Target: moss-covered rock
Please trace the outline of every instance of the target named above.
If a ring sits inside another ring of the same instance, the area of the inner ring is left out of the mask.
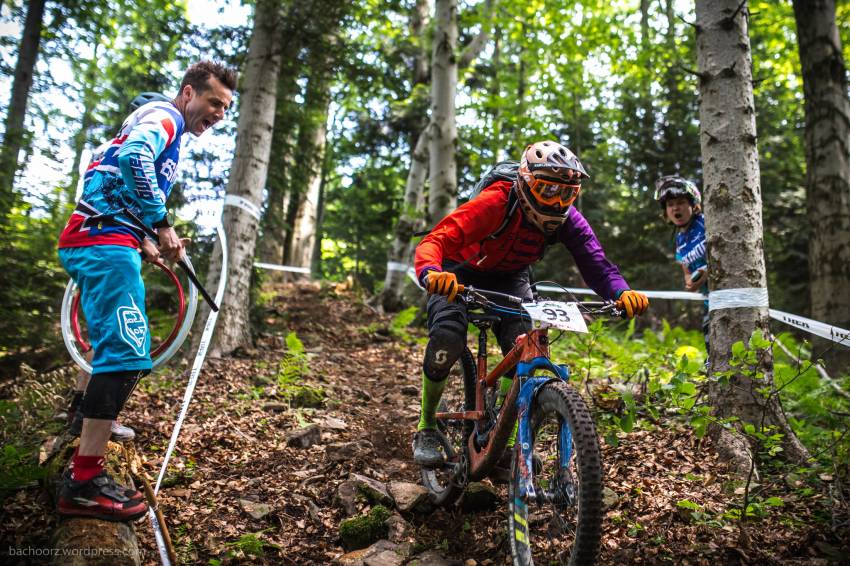
[[[381,505],[376,505],[365,515],[344,520],[340,523],[339,532],[344,548],[350,551],[365,548],[388,535],[388,528],[385,523],[392,514],[387,508]]]

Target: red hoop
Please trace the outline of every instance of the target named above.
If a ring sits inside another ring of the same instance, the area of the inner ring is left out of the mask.
[[[174,284],[177,288],[179,304],[178,314],[176,322],[168,337],[154,350],[150,353],[152,358],[157,356],[170,346],[176,337],[185,318],[186,312],[186,302],[183,288],[179,279],[173,271],[166,265],[159,260],[153,263],[162,270]],[[71,310],[71,325],[75,339],[79,345],[82,353],[86,353],[91,350],[91,345],[83,338],[79,322],[80,300],[80,293],[78,289],[72,301]]]

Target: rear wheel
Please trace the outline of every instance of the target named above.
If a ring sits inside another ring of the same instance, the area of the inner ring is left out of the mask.
[[[468,480],[468,470],[465,454],[465,448],[468,437],[472,430],[472,422],[458,419],[437,419],[438,430],[446,462],[441,467],[421,467],[420,472],[422,483],[429,492],[433,503],[440,506],[452,505],[462,494]],[[449,380],[443,394],[438,412],[457,412],[475,409],[475,389],[476,367],[474,358],[469,349],[465,349],[460,359],[453,367],[447,379]]]
[[[595,563],[601,536],[602,509],[602,472],[601,457],[595,427],[590,413],[578,392],[565,382],[553,382],[542,386],[532,405],[530,419],[535,465],[533,484],[536,498],[523,501],[520,497],[520,474],[515,457],[512,468],[512,477],[509,489],[509,533],[514,565],[548,564],[554,562],[573,565],[590,565]]]

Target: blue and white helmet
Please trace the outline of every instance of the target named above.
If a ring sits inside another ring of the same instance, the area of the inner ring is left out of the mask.
[[[663,209],[666,205],[667,199],[674,197],[684,197],[688,199],[693,207],[701,205],[701,196],[700,192],[694,183],[677,175],[668,175],[658,179],[655,184],[656,189],[654,195],[655,199]]]

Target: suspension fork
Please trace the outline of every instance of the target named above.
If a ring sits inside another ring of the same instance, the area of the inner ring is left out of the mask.
[[[534,487],[533,453],[532,446],[532,428],[530,420],[531,408],[538,392],[543,386],[550,382],[567,381],[569,377],[569,372],[566,366],[553,364],[548,358],[540,356],[527,361],[520,362],[517,367],[517,378],[520,382],[520,389],[517,399],[518,420],[519,424],[517,436],[516,453],[519,474],[517,495],[519,499],[524,502],[537,501],[538,495]],[[567,466],[571,456],[572,434],[568,425],[565,421],[559,429],[559,458],[561,467]],[[554,373],[557,377],[536,377],[532,374],[538,369],[544,369]]]

